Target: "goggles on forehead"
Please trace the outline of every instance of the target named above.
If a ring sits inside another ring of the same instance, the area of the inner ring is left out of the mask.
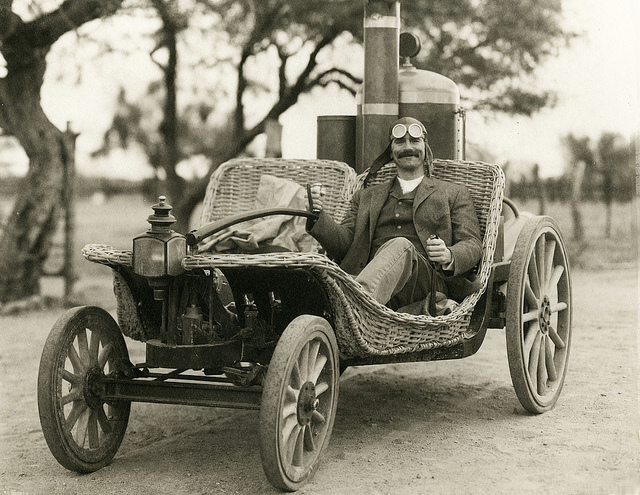
[[[391,133],[393,138],[397,139],[401,139],[408,133],[411,137],[416,138],[425,137],[425,133],[420,125],[414,123],[407,126],[404,124],[399,123],[394,126]]]

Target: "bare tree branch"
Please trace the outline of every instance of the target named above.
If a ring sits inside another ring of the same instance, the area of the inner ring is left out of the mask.
[[[33,48],[45,48],[50,46],[63,35],[77,28],[86,22],[113,14],[122,4],[123,0],[65,0],[58,9],[43,15],[32,21],[23,24],[12,32],[12,36],[20,36],[22,42]]]

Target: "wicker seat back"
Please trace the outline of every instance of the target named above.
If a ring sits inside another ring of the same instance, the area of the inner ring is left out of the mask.
[[[309,160],[262,158],[238,158],[225,162],[211,176],[204,200],[200,226],[232,215],[253,210],[261,176],[266,174],[294,181],[304,187],[308,184],[321,183],[327,191],[323,207],[339,222],[346,212],[351,194],[355,185],[356,173],[352,168],[341,162],[326,160]]]
[[[496,165],[480,162],[470,162],[435,159],[434,162],[433,177],[466,186],[472,197],[480,225],[482,237],[486,242],[486,234],[488,221],[499,221],[504,185],[504,176],[501,169]],[[391,162],[385,165],[374,175],[370,178],[367,187],[389,181],[397,175],[395,164]],[[351,195],[357,190],[363,187],[368,170],[357,176],[354,190]]]

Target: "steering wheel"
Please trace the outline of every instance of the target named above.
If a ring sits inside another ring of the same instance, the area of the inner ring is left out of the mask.
[[[233,225],[258,218],[277,215],[285,215],[305,217],[309,219],[318,220],[319,213],[314,210],[310,211],[286,208],[267,208],[248,212],[244,212],[239,214],[226,217],[208,224],[185,235],[188,246],[194,247],[203,240]]]

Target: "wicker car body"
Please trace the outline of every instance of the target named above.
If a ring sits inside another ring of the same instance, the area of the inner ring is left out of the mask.
[[[486,294],[487,290],[495,281],[494,260],[500,235],[500,219],[504,187],[504,175],[497,165],[478,162],[435,161],[434,177],[465,185],[470,191],[479,220],[483,243],[482,257],[476,269],[479,288],[463,300],[451,314],[440,316],[414,315],[392,311],[366,294],[355,280],[325,255],[317,252],[233,253],[186,254],[182,264],[188,273],[216,268],[223,272],[231,285],[242,285],[235,293],[254,292],[248,281],[267,278],[280,279],[289,283],[289,272],[303,270],[309,273],[309,287],[301,292],[314,292],[319,288],[325,302],[313,311],[327,316],[334,328],[343,364],[354,364],[456,357],[463,357],[476,350],[490,321],[491,294]],[[363,184],[366,173],[358,175],[349,167],[339,162],[320,160],[235,159],[220,166],[211,177],[204,203],[201,224],[205,225],[240,213],[251,212],[261,175],[266,174],[294,181],[302,185],[309,183],[322,183],[326,189],[325,209],[338,221],[345,215],[351,197]],[[88,260],[106,264],[114,268],[119,323],[125,335],[141,340],[158,337],[158,306],[151,303],[140,287],[145,284],[131,275],[131,252],[114,250],[108,246],[90,245],[85,247],[84,254]],[[370,186],[393,178],[395,170],[391,164],[381,169],[369,182]],[[148,300],[146,304],[140,304],[140,298]]]

